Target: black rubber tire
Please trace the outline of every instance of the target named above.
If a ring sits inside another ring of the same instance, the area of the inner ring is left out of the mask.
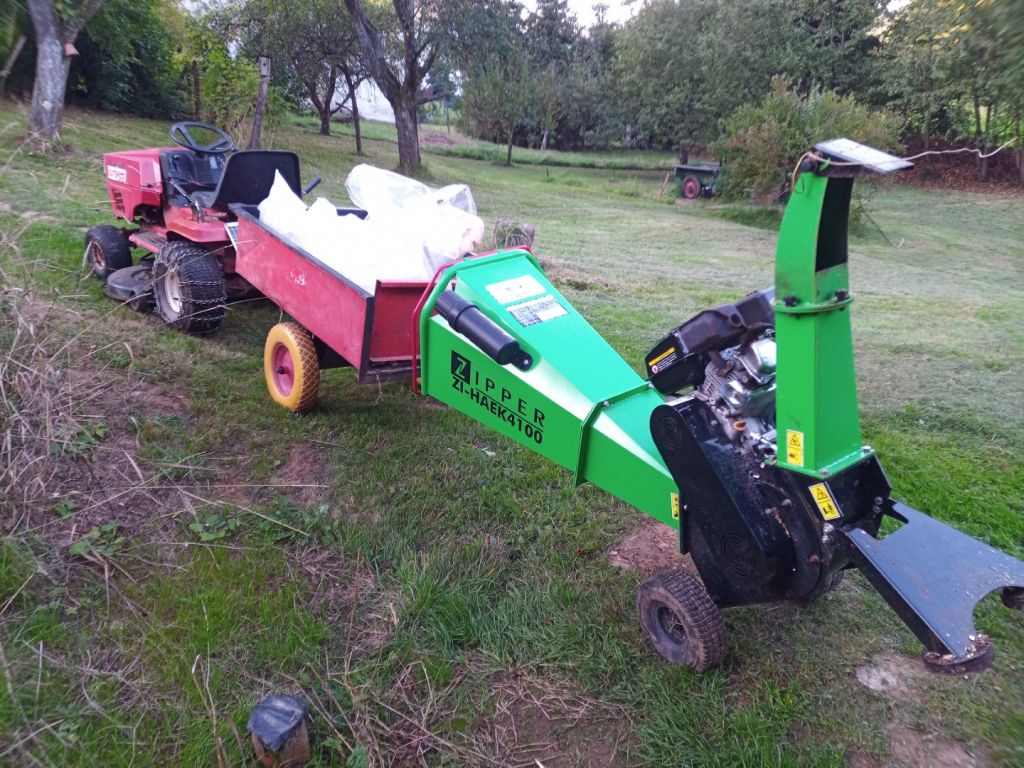
[[[692,175],[684,178],[681,185],[681,190],[682,196],[686,199],[696,199],[700,197],[702,193],[702,185],[697,177]]]
[[[131,246],[122,230],[112,225],[101,225],[89,229],[85,236],[84,260],[94,276],[104,282],[109,275],[119,269],[132,266]]]
[[[1012,587],[1007,587],[1001,590],[1001,602],[1008,608],[1020,611],[1024,610],[1024,588]]]
[[[842,582],[844,578],[845,570],[838,570],[828,576],[823,590],[822,595],[828,594],[836,590]]]
[[[687,666],[699,673],[719,665],[725,660],[728,648],[728,636],[721,613],[702,584],[691,575],[679,570],[668,570],[654,574],[640,585],[637,596],[637,608],[641,624],[656,651],[671,663]]]
[[[194,335],[207,335],[212,333],[220,326],[225,314],[226,293],[223,272],[216,257],[201,247],[186,241],[166,242],[160,249],[153,264],[153,293],[157,312],[167,324],[181,331]]]

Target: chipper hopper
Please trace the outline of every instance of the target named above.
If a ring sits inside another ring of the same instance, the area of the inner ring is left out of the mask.
[[[889,172],[911,164],[844,139],[819,144],[804,156],[779,235],[774,287],[700,313],[668,334],[646,357],[647,379],[640,376],[603,340],[549,281],[529,251],[513,250],[460,261],[441,273],[417,313],[419,389],[572,471],[577,483],[591,482],[678,531],[680,551],[691,554],[701,581],[682,571],[658,573],[640,586],[637,603],[641,621],[656,650],[669,660],[701,670],[723,661],[727,643],[721,608],[783,600],[809,600],[832,590],[845,569],[858,568],[925,646],[925,661],[933,670],[957,673],[986,666],[994,656],[991,644],[973,626],[973,611],[979,599],[998,589],[1007,607],[1024,607],[1024,563],[897,501],[874,450],[861,441],[850,318],[853,297],[848,284],[847,218],[854,177],[864,172]]]

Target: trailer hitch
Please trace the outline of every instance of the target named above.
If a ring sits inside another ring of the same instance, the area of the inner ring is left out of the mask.
[[[1024,563],[921,512],[895,501],[885,513],[903,525],[882,539],[856,527],[840,531],[840,544],[844,545],[852,561],[925,646],[924,661],[933,671],[955,674],[985,669],[993,659],[993,646],[974,627],[973,614],[976,604],[989,593],[1001,588],[1003,601],[1008,607],[1021,609],[1021,590],[1024,586]]]

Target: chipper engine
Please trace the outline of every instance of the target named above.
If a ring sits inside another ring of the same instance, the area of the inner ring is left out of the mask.
[[[854,177],[866,171],[887,172],[911,165],[907,162],[844,139],[821,143],[803,157],[779,235],[774,287],[700,313],[665,336],[646,357],[647,380],[636,374],[586,322],[546,278],[531,254],[520,249],[462,261],[441,274],[419,314],[421,390],[570,469],[578,482],[589,481],[678,530],[680,550],[691,555],[701,580],[681,571],[661,572],[640,585],[637,603],[640,619],[656,650],[668,660],[702,670],[722,662],[728,644],[720,609],[772,601],[813,599],[833,589],[846,569],[858,568],[925,646],[924,660],[932,670],[956,673],[985,667],[994,656],[990,642],[973,627],[973,610],[980,598],[998,589],[1007,607],[1024,608],[1024,563],[897,501],[874,450],[861,441],[850,317],[853,298],[848,282],[847,226]]]

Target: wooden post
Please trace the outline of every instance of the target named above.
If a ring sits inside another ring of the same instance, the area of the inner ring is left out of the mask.
[[[252,132],[248,149],[260,149],[261,136],[268,92],[271,69],[271,61],[269,56],[261,55],[258,60],[258,70],[260,78]]]
[[[199,67],[197,59],[193,59],[191,65],[192,86],[193,106],[193,118],[198,121],[202,121],[201,108],[202,110],[201,85]]]

